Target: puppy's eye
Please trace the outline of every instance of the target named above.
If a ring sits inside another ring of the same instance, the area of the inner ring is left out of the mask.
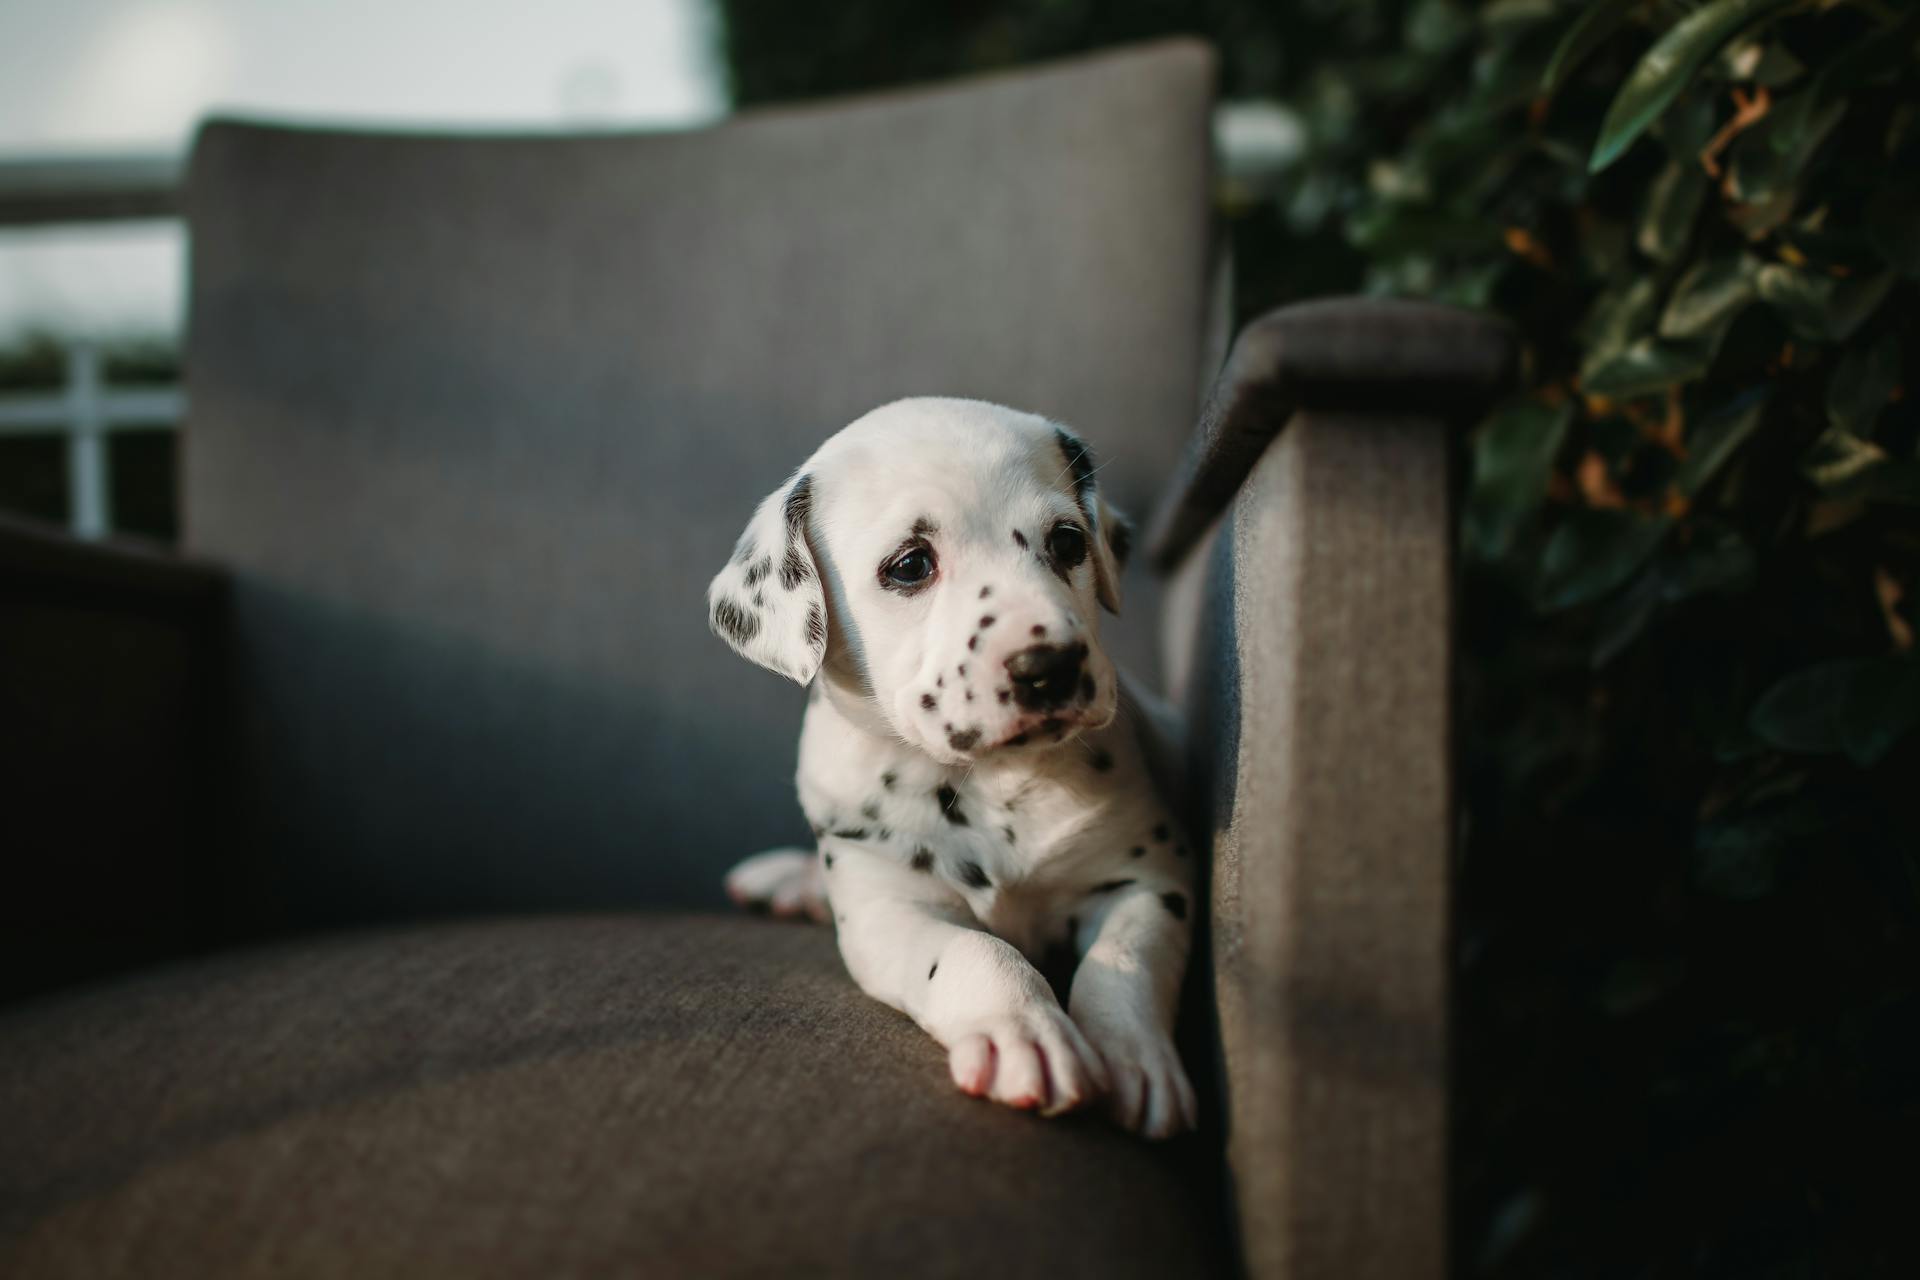
[[[1053,559],[1063,568],[1070,569],[1080,564],[1086,558],[1087,546],[1084,533],[1075,525],[1063,523],[1054,527],[1048,536],[1048,550]]]
[[[883,583],[906,588],[916,587],[928,581],[934,572],[936,564],[932,550],[924,546],[916,546],[908,549],[885,564],[881,571]]]

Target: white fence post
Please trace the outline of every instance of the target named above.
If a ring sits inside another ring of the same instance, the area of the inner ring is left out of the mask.
[[[70,525],[75,535],[83,539],[105,538],[112,528],[108,449],[102,399],[103,390],[100,351],[92,343],[75,342],[67,354],[67,390],[70,407],[67,448]]]

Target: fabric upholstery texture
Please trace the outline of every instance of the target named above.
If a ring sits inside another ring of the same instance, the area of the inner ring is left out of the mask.
[[[1245,1265],[1252,1276],[1439,1277],[1446,1269],[1446,945],[1449,828],[1449,536],[1446,432],[1436,419],[1314,410],[1295,414],[1261,458],[1173,594],[1203,602],[1179,679],[1189,708],[1197,787],[1213,838],[1209,960],[1232,1191]]]
[[[738,918],[558,917],[340,937],[230,956],[0,1017],[0,1273],[10,1277],[433,1276],[1201,1276],[1222,1273],[1201,1143],[1144,1144],[1089,1116],[1047,1121],[960,1096],[947,1082],[944,1053],[905,1018],[864,997],[843,973],[828,929]]]
[[[212,124],[197,141],[186,198],[193,245],[184,490],[186,544],[234,572],[237,847],[284,924],[375,920],[427,913],[717,901],[720,872],[740,855],[805,836],[791,785],[802,692],[744,664],[707,633],[702,593],[754,506],[824,437],[870,407],[910,393],[997,399],[1069,422],[1093,444],[1120,505],[1142,515],[1187,435],[1202,378],[1211,53],[1178,41],[948,88],[747,116],[706,131],[651,136],[426,138]],[[1135,668],[1151,667],[1151,622],[1134,621],[1115,646]],[[1153,618],[1153,583],[1139,571],[1129,577],[1128,619]]]

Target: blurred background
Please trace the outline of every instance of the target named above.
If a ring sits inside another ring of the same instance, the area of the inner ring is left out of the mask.
[[[0,507],[98,535],[174,536],[171,428],[179,421],[183,242],[171,195],[195,121],[211,111],[404,127],[567,130],[692,127],[741,109],[989,70],[1175,31],[1207,36],[1223,58],[1215,199],[1241,319],[1298,298],[1353,291],[1435,298],[1506,313],[1528,344],[1523,390],[1463,441],[1454,1264],[1459,1275],[1911,1275],[1909,1165],[1920,1127],[1920,674],[1913,644],[1920,570],[1920,417],[1912,394],[1920,259],[1920,98],[1914,6],[1893,1],[1543,0],[925,0],[552,0],[543,6],[236,0],[0,0]]]

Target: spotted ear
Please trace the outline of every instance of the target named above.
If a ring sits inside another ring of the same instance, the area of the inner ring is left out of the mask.
[[[827,633],[823,586],[812,554],[808,526],[812,494],[811,477],[802,472],[760,502],[727,564],[713,579],[708,590],[710,628],[746,659],[804,684],[811,681],[825,656]]]
[[[1121,611],[1120,578],[1131,544],[1131,525],[1118,509],[1107,501],[1095,478],[1098,470],[1091,449],[1064,428],[1055,427],[1055,436],[1072,482],[1076,499],[1091,526],[1097,597],[1103,606],[1116,615]]]
[[[1120,580],[1130,553],[1133,533],[1131,522],[1096,489],[1094,497],[1094,557],[1098,595],[1102,605],[1115,615],[1119,614],[1121,601]]]

